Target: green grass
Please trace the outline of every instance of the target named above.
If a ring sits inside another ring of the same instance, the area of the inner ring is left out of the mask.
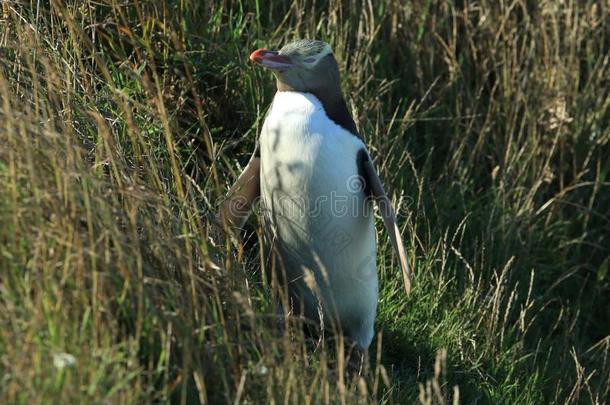
[[[607,403],[610,396],[610,175],[610,5],[600,2],[315,1],[285,2],[241,1],[87,1],[1,2],[0,29],[0,398],[3,403],[161,402],[260,403]],[[404,296],[396,261],[384,232],[380,232],[379,267],[381,294],[370,368],[360,379],[347,379],[340,365],[343,353],[306,342],[297,325],[289,325],[287,334],[280,337],[273,319],[273,299],[260,270],[259,220],[252,218],[244,247],[220,244],[213,220],[219,202],[249,157],[275,88],[271,74],[249,64],[248,53],[259,47],[276,47],[302,36],[331,42],[341,68],[346,99],[399,211],[399,222],[415,275],[413,294]]]

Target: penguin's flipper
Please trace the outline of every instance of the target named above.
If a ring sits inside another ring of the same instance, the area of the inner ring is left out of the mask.
[[[245,168],[227,194],[220,210],[220,221],[227,226],[241,228],[249,216],[253,205],[260,196],[260,158],[254,154]]]
[[[386,194],[381,181],[367,152],[359,155],[359,169],[360,175],[364,177],[366,187],[374,198],[378,206],[386,228],[389,234],[394,249],[399,259],[402,271],[403,281],[405,290],[409,295],[411,287],[411,274],[402,240],[393,209],[390,201]]]

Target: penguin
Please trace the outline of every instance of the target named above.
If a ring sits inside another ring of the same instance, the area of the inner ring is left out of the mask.
[[[330,45],[322,41],[305,39],[289,43],[277,51],[257,49],[249,56],[252,62],[272,72],[275,76],[277,91],[264,121],[256,149],[247,165],[230,190],[221,208],[220,216],[225,225],[240,228],[247,219],[254,204],[258,202],[267,239],[274,253],[274,273],[289,298],[290,311],[297,313],[319,325],[328,325],[345,336],[359,351],[366,352],[372,340],[378,300],[378,282],[376,264],[376,238],[373,206],[376,201],[401,267],[405,290],[409,294],[411,286],[409,267],[393,208],[374,166],[367,148],[348,109],[341,90],[339,68]]]

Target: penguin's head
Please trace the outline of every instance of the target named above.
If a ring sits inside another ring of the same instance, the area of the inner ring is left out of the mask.
[[[250,60],[272,71],[277,79],[277,87],[279,91],[288,91],[307,92],[315,94],[326,93],[325,96],[341,96],[339,69],[330,45],[322,41],[303,39],[287,44],[278,51],[259,49],[250,54]]]

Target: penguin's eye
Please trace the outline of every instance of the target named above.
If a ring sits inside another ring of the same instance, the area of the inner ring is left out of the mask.
[[[306,63],[310,64],[315,62],[316,60],[315,58],[311,57],[309,58],[307,58],[303,61]]]

